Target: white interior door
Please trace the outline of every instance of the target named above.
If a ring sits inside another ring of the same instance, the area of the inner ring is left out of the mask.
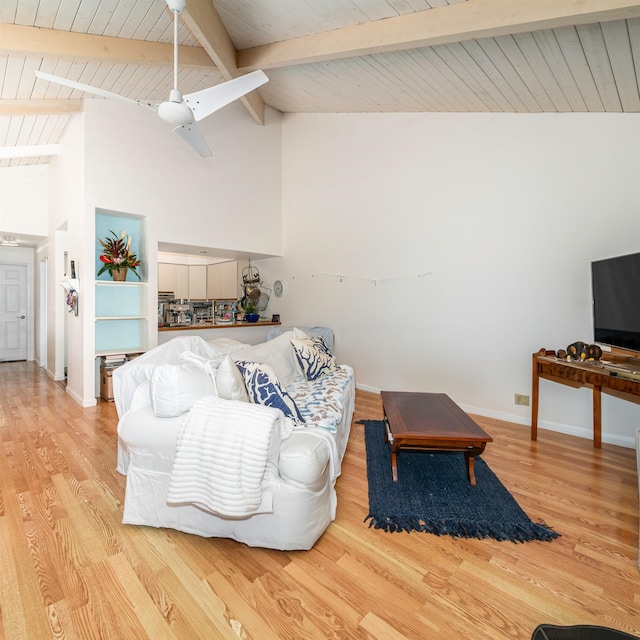
[[[0,361],[26,360],[27,352],[27,265],[2,263],[0,267]]]

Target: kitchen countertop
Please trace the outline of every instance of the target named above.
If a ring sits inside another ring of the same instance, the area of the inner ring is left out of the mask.
[[[158,332],[171,331],[198,330],[213,329],[243,328],[261,326],[277,326],[281,325],[281,322],[259,321],[254,323],[246,322],[241,322],[217,324],[194,324],[186,326],[175,326],[171,327],[167,326],[158,326]]]

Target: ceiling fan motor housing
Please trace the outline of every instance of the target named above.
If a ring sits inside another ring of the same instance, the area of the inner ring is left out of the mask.
[[[161,103],[158,107],[158,114],[162,120],[174,126],[183,126],[193,121],[193,114],[191,110],[183,100],[179,90],[171,89],[169,101]]]
[[[172,12],[176,12],[181,15],[186,5],[186,0],[165,0],[168,7]]]

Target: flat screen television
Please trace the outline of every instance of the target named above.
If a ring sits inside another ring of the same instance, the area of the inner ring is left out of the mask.
[[[591,262],[594,334],[595,342],[611,347],[640,352],[640,252]]]

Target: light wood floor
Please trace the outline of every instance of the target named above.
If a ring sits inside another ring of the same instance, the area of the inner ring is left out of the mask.
[[[422,534],[387,534],[364,525],[368,501],[362,425],[354,424],[337,490],[339,503],[337,518],[312,551],[287,553],[250,548],[229,540],[205,539],[169,530],[124,526],[120,522],[125,479],[116,473],[116,417],[114,404],[100,402],[96,408],[82,410],[33,363],[0,363],[0,639],[79,639],[251,638],[256,640],[290,638],[527,639],[538,623],[607,625],[640,636],[640,574],[637,567],[638,535],[638,496],[634,450],[607,445],[595,451],[588,440],[542,431],[538,443],[530,443],[526,427],[484,418],[476,419],[494,438],[483,456],[533,520],[547,522],[563,535],[555,541],[518,544],[488,540],[466,540]],[[354,420],[381,417],[380,397],[359,391]]]

